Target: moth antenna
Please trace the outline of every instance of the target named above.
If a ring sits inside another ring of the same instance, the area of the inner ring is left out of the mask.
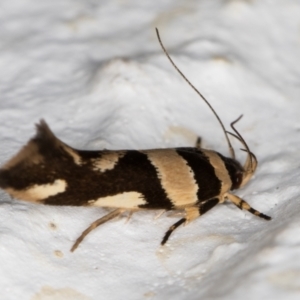
[[[231,132],[227,131],[226,130],[227,134],[228,134],[232,136],[238,140],[238,141],[242,142],[240,138],[235,134]]]
[[[251,152],[249,147],[246,142],[242,136],[234,126],[243,116],[244,115],[240,115],[239,117],[230,124],[231,128],[233,129],[236,134],[236,135],[230,132],[226,132],[229,134],[233,136],[239,140],[244,146],[247,149],[240,149],[247,152],[249,156],[250,160],[250,167],[252,170],[253,164],[253,160],[257,165],[257,160],[254,154]]]
[[[257,162],[257,159],[253,152],[249,151],[251,152],[249,152],[245,149],[239,149],[242,151],[249,153],[252,158],[253,158],[253,160]]]
[[[230,126],[232,129],[236,134],[239,138],[241,142],[245,147],[247,152],[250,157],[250,166],[252,170],[252,165],[253,165],[252,161],[252,157],[250,149],[246,142],[238,131],[234,126],[234,124],[236,124],[243,116],[244,115],[240,115],[237,119],[230,123]]]
[[[221,120],[216,112],[208,101],[199,91],[187,78],[176,65],[171,58],[164,46],[161,40],[158,29],[156,27],[156,32],[158,40],[165,54],[173,66],[176,70],[190,86],[202,99],[208,106],[211,110],[217,119],[222,128],[229,148],[230,154],[232,158],[235,158],[235,153],[230,141],[226,130]]]
[[[243,141],[240,137],[235,134],[234,134],[231,132],[227,131],[227,134],[229,134],[235,138],[239,141],[244,145],[246,145],[243,142]],[[255,160],[257,160],[255,155],[250,151],[250,152],[246,149],[244,149],[240,148],[240,150],[248,153],[249,155],[250,153],[250,157],[251,157]],[[252,169],[252,160],[250,163]]]

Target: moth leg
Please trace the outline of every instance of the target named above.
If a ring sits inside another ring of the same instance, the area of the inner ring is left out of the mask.
[[[167,232],[166,232],[164,237],[161,243],[161,245],[164,245],[167,241],[174,230],[182,224],[186,222],[187,219],[185,218],[183,218],[181,219],[171,226]]]
[[[154,220],[156,220],[162,216],[165,212],[165,210],[163,210],[157,214],[154,218]]]
[[[168,216],[171,217],[183,217],[181,216],[186,215],[186,211],[172,211],[168,213]]]
[[[168,240],[173,231],[181,225],[185,223],[188,223],[207,212],[209,210],[219,203],[219,199],[217,198],[213,198],[208,200],[207,200],[198,204],[195,206],[189,207],[185,209],[186,213],[186,216],[178,221],[170,227],[168,231],[166,232],[164,237],[160,245],[164,245]]]
[[[127,224],[131,218],[134,212],[133,210],[130,210],[125,222],[125,224]]]
[[[95,221],[86,229],[82,232],[82,234],[78,237],[76,241],[73,245],[70,251],[72,252],[76,250],[76,249],[83,240],[92,230],[96,228],[100,225],[118,216],[124,212],[126,210],[122,209],[116,209],[106,215]]]
[[[195,149],[196,147],[199,151],[201,149],[202,143],[202,138],[198,136],[195,144]]]
[[[227,198],[234,204],[239,208],[242,210],[246,210],[255,215],[266,220],[271,220],[271,217],[268,216],[252,208],[247,202],[235,195],[231,194],[226,194],[226,198]]]

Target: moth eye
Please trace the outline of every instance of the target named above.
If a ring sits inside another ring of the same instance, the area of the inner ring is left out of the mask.
[[[242,182],[243,174],[244,173],[238,172],[237,171],[236,178],[236,184],[238,188]]]
[[[243,177],[243,173],[239,171],[235,173],[234,181],[232,185],[232,189],[231,187],[232,190],[239,188],[242,182]]]

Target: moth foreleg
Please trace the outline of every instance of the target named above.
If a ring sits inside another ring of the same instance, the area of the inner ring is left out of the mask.
[[[164,237],[160,245],[164,245],[168,240],[173,231],[177,228],[184,223],[186,223],[190,222],[198,217],[202,215],[219,203],[219,199],[217,198],[213,198],[208,200],[207,200],[198,204],[195,206],[189,207],[185,209],[186,213],[186,216],[178,221],[170,227],[168,231],[166,232]]]
[[[125,224],[127,224],[130,220],[134,212],[133,210],[130,210],[126,219]]]
[[[256,210],[250,206],[247,202],[235,195],[231,194],[227,194],[226,197],[229,200],[239,208],[242,210],[246,210],[253,214],[266,220],[271,220],[271,217],[268,216]]]
[[[96,228],[100,225],[118,216],[124,212],[126,210],[124,209],[116,209],[106,215],[95,221],[86,229],[82,232],[82,234],[78,237],[76,241],[73,245],[70,251],[73,252],[83,240],[92,230]]]

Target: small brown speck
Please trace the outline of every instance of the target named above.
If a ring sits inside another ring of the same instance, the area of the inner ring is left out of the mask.
[[[60,258],[64,256],[62,252],[59,250],[55,250],[54,253],[55,256]]]
[[[148,293],[147,291],[144,295],[144,297],[151,298],[155,296],[156,294],[154,292],[150,291]]]
[[[56,230],[57,229],[57,225],[55,223],[51,222],[50,221],[49,226],[52,230]]]

